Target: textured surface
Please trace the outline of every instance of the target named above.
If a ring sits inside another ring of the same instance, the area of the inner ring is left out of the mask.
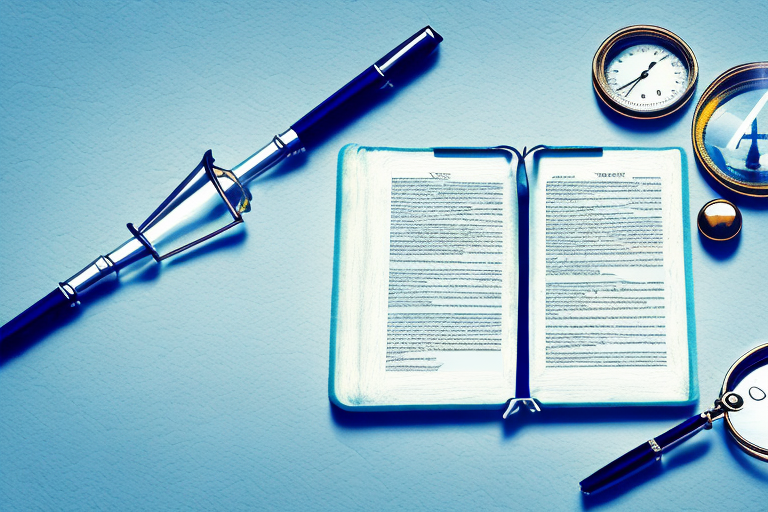
[[[279,169],[252,186],[255,205],[239,235],[159,268],[147,265],[122,275],[119,283],[83,308],[81,314],[0,369],[0,501],[4,510],[191,509],[504,509],[701,510],[722,499],[724,510],[764,510],[768,497],[768,465],[744,457],[718,425],[669,455],[665,471],[654,471],[593,501],[579,496],[578,481],[625,450],[672,426],[695,410],[575,410],[501,422],[497,413],[352,415],[331,408],[327,398],[328,346],[337,151],[347,141],[379,146],[584,144],[685,147],[688,153],[692,220],[701,204],[719,195],[695,167],[689,136],[692,107],[669,121],[639,126],[614,119],[599,108],[590,84],[591,57],[603,38],[622,26],[639,23],[661,24],[682,36],[697,54],[701,71],[695,102],[711,79],[735,64],[768,59],[768,7],[764,0],[749,2],[463,2],[360,2],[228,3],[135,2],[113,5],[8,1],[0,3],[0,146],[6,165],[0,177],[0,321],[6,321],[74,272],[128,237],[125,222],[140,222],[211,147],[220,165],[233,166],[407,36],[429,22],[446,38],[432,69],[302,159]],[[695,233],[693,249],[702,409],[710,404],[731,361],[766,338],[768,203],[737,199],[745,217],[741,240],[720,250],[703,245]]]

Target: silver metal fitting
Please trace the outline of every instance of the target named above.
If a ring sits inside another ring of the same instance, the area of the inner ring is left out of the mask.
[[[107,275],[112,274],[115,270],[115,265],[108,257],[100,256],[97,259],[62,284],[60,284],[60,288],[68,295],[76,296],[84,291]]]

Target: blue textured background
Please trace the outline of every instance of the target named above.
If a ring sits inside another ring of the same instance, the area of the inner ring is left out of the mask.
[[[497,413],[350,414],[331,408],[327,398],[328,356],[337,151],[346,142],[385,146],[564,144],[685,147],[690,165],[691,219],[705,202],[722,194],[697,170],[690,143],[691,106],[671,120],[639,125],[615,119],[599,108],[590,83],[591,58],[601,41],[618,28],[637,23],[660,24],[684,38],[695,51],[702,71],[694,102],[717,75],[735,64],[768,59],[768,4],[763,0],[747,2],[655,1],[631,2],[348,2],[236,3],[129,2],[122,4],[4,1],[0,5],[0,148],[4,162],[0,180],[0,320],[5,322],[80,268],[128,238],[125,222],[141,222],[210,147],[221,166],[232,167],[406,37],[429,22],[446,38],[431,69],[308,155],[253,184],[254,206],[240,234],[159,268],[149,264],[127,273],[70,322],[0,368],[0,505],[4,510],[325,509],[704,510],[722,501],[724,510],[765,510],[768,499],[768,465],[742,455],[719,425],[669,454],[664,467],[594,499],[583,499],[576,483],[614,457],[712,403],[731,361],[766,338],[768,201],[736,199],[745,216],[741,240],[724,247],[707,247],[692,233],[701,401],[692,409],[572,410],[501,421]]]

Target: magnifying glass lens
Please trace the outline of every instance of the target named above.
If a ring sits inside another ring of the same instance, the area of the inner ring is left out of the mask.
[[[709,86],[700,99],[694,114],[693,139],[696,157],[702,167],[718,181],[730,189],[743,194],[755,196],[768,196],[768,62],[755,62],[734,67],[723,73]]]
[[[724,418],[726,428],[740,447],[750,455],[758,459],[768,462],[768,344],[763,344],[750,351],[736,361],[727,372],[719,398],[715,402],[715,407],[704,413],[692,417],[673,428],[641,445],[610,463],[580,482],[581,490],[586,494],[595,493],[660,460],[663,452],[703,429],[711,427],[713,420]]]
[[[742,409],[728,414],[729,423],[733,432],[745,440],[759,449],[768,452],[768,363],[761,366],[757,366],[744,373],[732,391],[742,397],[744,404]]]
[[[765,133],[768,128],[768,109],[765,104],[768,99],[768,88],[764,87],[738,93],[729,98],[714,111],[704,131],[704,142],[708,154],[723,173],[731,179],[748,185],[763,184],[768,182],[768,144]]]

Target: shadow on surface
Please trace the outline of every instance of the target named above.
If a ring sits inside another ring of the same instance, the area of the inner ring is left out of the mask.
[[[682,445],[664,454],[661,463],[657,462],[599,493],[590,495],[582,495],[582,505],[584,509],[596,508],[630,492],[634,489],[678,467],[694,461],[706,455],[711,448],[711,438],[697,438],[697,441]],[[623,454],[619,450],[616,454],[617,458]],[[633,447],[627,447],[627,452]],[[606,465],[612,461],[605,461]],[[597,466],[595,470],[601,469]]]
[[[542,421],[556,423],[600,423],[654,421],[680,421],[696,413],[696,405],[670,406],[640,406],[604,407],[577,407],[542,409]],[[675,425],[670,424],[670,428]]]
[[[669,428],[686,418],[694,414],[697,406],[691,405],[682,406],[633,406],[611,407],[569,407],[549,408],[543,407],[540,413],[527,413],[512,415],[503,424],[505,436],[511,436],[528,424],[587,424],[610,423],[622,423],[652,421],[670,421]]]
[[[83,312],[83,306],[69,307],[58,312],[44,316],[35,323],[20,331],[15,335],[2,340],[0,344],[0,367],[3,367],[13,359],[20,356],[41,341],[51,333],[56,330],[63,327],[76,320]],[[88,299],[98,299],[109,294],[120,286],[116,278],[102,283],[91,291],[88,295]]]
[[[739,235],[730,240],[724,241],[715,241],[706,237],[699,232],[699,238],[702,246],[708,254],[717,260],[723,261],[732,257],[737,250],[740,242],[741,236]]]
[[[227,232],[171,258],[169,258],[168,265],[171,266],[182,264],[195,257],[204,255],[219,249],[227,248],[239,245],[244,242],[247,236],[247,231],[243,225],[243,222],[239,225],[234,227],[232,233]],[[159,265],[152,266],[159,268]]]
[[[267,171],[263,177],[256,178],[256,183],[260,180],[267,180],[278,179],[289,174],[296,172],[307,165],[309,158],[307,152],[302,150],[302,151],[296,153],[288,156],[288,157],[273,168]]]
[[[741,210],[764,210],[768,209],[768,197],[753,197],[737,193],[727,188],[719,182],[696,160],[696,165],[699,172],[704,178],[707,183],[713,190],[715,194],[711,199],[715,199],[719,196],[732,202]],[[692,205],[696,212],[705,204],[700,205]],[[747,219],[743,219],[743,223],[747,224]]]
[[[336,425],[345,428],[396,427],[449,425],[462,425],[484,423],[492,423],[500,421],[503,409],[493,410],[429,410],[366,412],[355,412],[343,410],[334,404],[330,404],[331,415]]]
[[[510,436],[527,425],[539,423],[555,424],[636,422],[643,421],[670,421],[670,429],[676,421],[680,421],[694,414],[695,406],[666,407],[583,407],[543,409],[541,413],[533,413],[523,410],[509,416],[507,420],[502,419],[503,408],[492,410],[436,410],[402,411],[372,411],[358,412],[346,411],[331,403],[330,408],[332,418],[337,425],[344,428],[398,427],[426,426],[447,424],[458,425],[480,423],[499,423],[506,436]]]
[[[727,431],[724,427],[722,430],[722,437],[730,453],[742,469],[748,474],[764,484],[768,484],[768,465],[767,463],[749,455],[741,449]]]
[[[122,282],[124,285],[134,281],[139,282],[149,282],[158,278],[161,274],[162,266],[150,259],[145,259],[143,266],[139,263],[136,264],[136,268],[129,267],[121,278]]]
[[[543,409],[541,413],[530,413],[523,410],[505,420],[500,417],[503,410],[419,411],[355,412],[343,410],[331,403],[330,408],[332,417],[337,426],[351,429],[385,427],[426,427],[442,425],[464,425],[500,422],[506,438],[532,424],[621,423],[648,421],[669,421],[669,428],[695,413],[695,406],[667,407],[604,407]],[[586,509],[600,506],[667,472],[705,456],[711,448],[712,437],[705,434],[664,454],[662,462],[653,465],[624,480],[600,493],[582,497],[582,505]],[[735,451],[740,464],[749,472],[763,481],[768,481],[768,473],[763,473],[750,464],[754,461],[743,460],[746,456],[730,441],[729,448]],[[635,446],[617,447],[615,457],[616,459]],[[612,461],[606,460],[595,463],[594,472]]]
[[[649,133],[661,131],[678,122],[686,115],[694,102],[692,98],[683,107],[669,115],[656,119],[635,119],[619,114],[606,105],[593,89],[593,96],[601,111],[610,121],[620,128],[638,133]]]

